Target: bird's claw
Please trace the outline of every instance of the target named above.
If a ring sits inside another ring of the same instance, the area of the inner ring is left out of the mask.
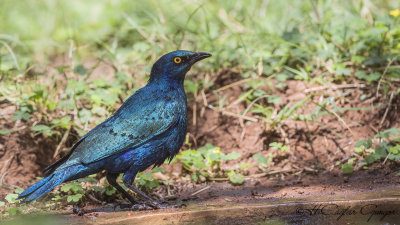
[[[144,203],[139,203],[131,205],[131,210],[136,211],[151,210],[155,208],[151,205]]]
[[[153,205],[152,205],[154,209],[160,209],[175,208],[180,208],[186,206],[186,205],[182,203],[178,204],[174,204],[162,203],[153,203]]]
[[[113,208],[114,208],[114,211],[117,211],[118,206],[119,208],[120,209],[126,209],[131,208],[133,204],[131,203],[117,203],[119,204],[115,204]]]
[[[79,207],[76,205],[74,205],[73,208],[73,213],[79,216],[83,216],[85,214],[85,210],[84,209]]]
[[[115,212],[118,206],[121,210],[130,209],[133,211],[154,210],[161,209],[175,208],[179,208],[187,206],[183,203],[177,204],[169,204],[166,202],[158,203],[160,202],[152,201],[154,202],[144,203],[133,203],[135,204],[129,203],[121,203],[114,206],[114,210]]]

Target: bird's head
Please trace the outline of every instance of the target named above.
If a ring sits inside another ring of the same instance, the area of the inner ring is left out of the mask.
[[[195,52],[180,50],[168,53],[164,55],[159,59],[155,62],[152,68],[150,76],[150,81],[160,79],[166,78],[172,80],[183,81],[187,72],[189,71],[192,65],[201,60],[211,56],[211,54],[202,52]]]

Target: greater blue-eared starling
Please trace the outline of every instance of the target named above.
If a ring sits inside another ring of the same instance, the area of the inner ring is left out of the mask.
[[[153,165],[157,166],[162,164],[167,159],[172,159],[179,151],[184,141],[187,128],[187,100],[183,85],[186,73],[190,70],[191,66],[201,60],[211,56],[209,53],[178,50],[164,55],[153,64],[148,83],[127,99],[113,115],[90,131],[74,144],[70,151],[60,159],[45,169],[45,177],[31,186],[18,196],[18,199],[23,199],[24,203],[36,200],[62,183],[84,177],[106,170],[108,182],[120,192],[133,204],[139,203],[115,181],[119,175],[123,172],[123,182],[127,187],[148,201],[153,208],[158,208],[160,205],[134,186],[133,182],[138,172],[143,171]]]

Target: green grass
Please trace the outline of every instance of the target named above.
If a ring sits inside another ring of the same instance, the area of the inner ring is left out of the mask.
[[[213,57],[195,66],[184,83],[191,103],[203,92],[217,96],[218,100],[209,107],[223,112],[229,106],[226,98],[217,91],[226,88],[214,83],[219,74],[225,71],[238,74],[245,91],[237,97],[236,103],[244,103],[246,107],[239,116],[251,115],[250,120],[264,121],[268,131],[282,134],[281,124],[285,119],[316,123],[316,118],[330,114],[337,118],[338,123],[342,123],[341,113],[350,110],[368,110],[387,105],[353,109],[341,108],[334,102],[344,96],[325,96],[324,102],[314,102],[315,93],[310,93],[301,101],[283,103],[274,88],[284,89],[288,80],[323,86],[350,84],[361,84],[371,88],[371,96],[376,94],[382,99],[397,98],[400,92],[400,16],[390,15],[390,11],[400,7],[399,1],[393,0],[373,1],[346,0],[274,1],[153,1],[52,1],[20,1],[2,0],[0,10],[0,101],[8,101],[18,107],[12,119],[28,124],[34,134],[64,145],[69,135],[81,136],[113,113],[124,100],[146,82],[153,62],[164,53],[178,49],[211,52]],[[241,184],[247,167],[252,166],[245,163],[238,164],[232,169],[222,169],[224,162],[234,159],[232,155],[223,153],[215,146],[206,146],[196,151],[190,146],[176,158],[176,163],[182,164],[191,181],[200,182],[216,179],[229,180],[235,184]],[[374,145],[357,143],[354,157],[342,164],[343,173],[351,173],[356,168],[365,168],[374,162],[386,160],[398,161],[398,139],[387,136],[383,141],[377,136]],[[93,184],[96,188],[82,189],[81,184],[71,183],[71,187],[63,185],[59,193],[53,191],[54,202],[45,207],[51,208],[59,201],[76,202],[88,200],[88,191],[102,200],[108,196],[117,197],[110,186],[97,187],[97,177]],[[274,142],[272,146],[276,153],[266,156],[261,153],[252,155],[261,171],[267,169],[276,155],[291,154],[286,143]],[[146,190],[162,184],[149,172],[138,175],[138,183]],[[11,215],[26,210],[11,206],[6,213]],[[0,127],[0,136],[18,131]],[[302,112],[311,105],[316,108],[310,113]],[[13,204],[11,197],[7,204]]]

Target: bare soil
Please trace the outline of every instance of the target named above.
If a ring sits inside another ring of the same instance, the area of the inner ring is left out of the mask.
[[[386,116],[385,111],[387,107],[375,107],[374,109],[339,112],[335,115],[330,114],[315,118],[315,122],[307,122],[292,120],[283,120],[280,129],[272,130],[256,115],[246,113],[250,120],[237,117],[248,105],[243,102],[232,104],[248,89],[243,83],[218,92],[218,96],[226,96],[225,105],[231,106],[220,111],[206,107],[218,101],[217,95],[210,91],[205,91],[204,95],[198,95],[194,102],[189,103],[189,131],[193,146],[202,146],[208,142],[220,147],[224,153],[235,151],[241,154],[241,159],[231,162],[227,166],[233,166],[239,162],[246,162],[254,165],[246,171],[245,184],[236,187],[225,181],[211,181],[207,183],[197,184],[175,181],[171,187],[174,197],[170,198],[179,201],[191,199],[207,202],[220,202],[235,201],[263,199],[295,198],[319,192],[333,195],[337,192],[349,191],[353,193],[400,185],[400,178],[396,174],[400,168],[398,163],[391,161],[377,163],[366,170],[355,171],[352,175],[342,175],[341,167],[335,165],[337,161],[344,162],[353,155],[355,143],[359,140],[371,138],[379,131],[392,127],[400,127],[399,112],[400,98],[394,98]],[[37,136],[30,130],[31,122],[15,121],[11,119],[16,109],[10,102],[0,102],[0,129],[13,129],[17,131],[0,137],[0,184],[12,188],[18,187],[25,188],[35,182],[35,177],[43,176],[42,170],[54,160],[52,156],[60,140],[56,140]],[[372,87],[362,88],[334,89],[327,88],[313,93],[321,93],[310,98],[319,103],[328,95],[346,95],[335,103],[340,107],[354,107],[361,108],[386,103],[390,100],[382,97],[376,97]],[[291,80],[286,82],[286,87],[279,89],[266,86],[264,91],[280,96],[282,100],[282,105],[303,99],[310,93],[306,90],[317,86]],[[282,142],[290,146],[290,153],[275,156],[272,165],[266,170],[259,169],[252,154],[259,153],[266,155],[274,153],[269,147],[270,142]],[[213,90],[223,87],[241,79],[239,74],[222,72],[214,80]],[[181,173],[183,169],[172,164],[162,166],[172,173]],[[298,110],[304,114],[309,114],[317,105],[310,104],[309,106]],[[73,131],[66,144],[68,148],[78,137]],[[11,191],[6,188],[0,188],[0,200]],[[157,192],[166,192],[166,187],[162,187],[153,194],[157,199]],[[361,101],[359,96],[366,95],[365,100]],[[266,99],[259,101],[267,106]],[[383,117],[385,121],[379,126]],[[205,189],[196,194],[200,189]]]

